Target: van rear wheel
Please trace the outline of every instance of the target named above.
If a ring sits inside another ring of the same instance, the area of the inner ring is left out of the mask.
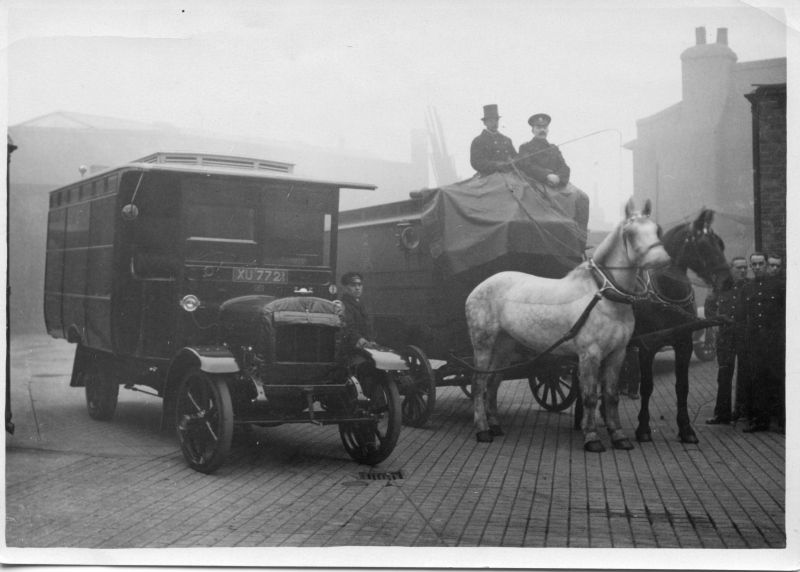
[[[116,381],[108,377],[97,364],[91,364],[84,374],[84,380],[87,409],[90,417],[95,420],[102,421],[112,420],[118,401],[119,385]]]
[[[224,378],[210,375],[198,369],[192,369],[184,376],[178,391],[176,406],[176,423],[177,433],[182,452],[189,466],[202,473],[212,473],[222,465],[230,451],[233,435],[233,411],[230,391]]]

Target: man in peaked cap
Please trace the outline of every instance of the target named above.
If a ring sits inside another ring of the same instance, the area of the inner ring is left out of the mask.
[[[549,143],[547,139],[551,117],[543,112],[530,116],[528,121],[533,133],[533,139],[520,147],[519,154],[520,158],[518,165],[524,174],[541,183],[553,187],[563,187],[569,182],[570,170],[557,146]]]
[[[498,131],[499,117],[497,104],[484,105],[484,115],[482,119],[485,126],[483,132],[472,141],[470,154],[471,166],[482,175],[486,175],[500,171],[505,171],[511,168],[509,162],[515,158],[517,154],[511,139]]]

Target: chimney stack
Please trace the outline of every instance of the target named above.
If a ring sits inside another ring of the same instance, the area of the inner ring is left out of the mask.
[[[716,44],[727,45],[728,41],[727,32],[728,32],[727,28],[717,28],[717,37]]]
[[[696,45],[702,45],[706,44],[706,32],[705,27],[698,27],[695,29],[696,39]]]

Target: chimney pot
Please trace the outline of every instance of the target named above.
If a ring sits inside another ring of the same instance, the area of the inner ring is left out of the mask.
[[[706,44],[706,32],[705,27],[697,27],[695,31],[696,35],[696,45],[702,45]]]
[[[728,30],[727,28],[717,28],[717,37],[716,44],[727,45],[728,43],[728,38],[727,34]]]

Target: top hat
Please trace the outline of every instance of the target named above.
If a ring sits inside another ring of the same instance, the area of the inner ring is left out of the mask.
[[[495,104],[483,105],[484,113],[483,120],[490,119],[499,119],[500,117],[498,113],[498,106]]]
[[[549,115],[542,113],[537,114],[533,115],[529,118],[528,122],[530,126],[549,126],[551,119]]]

